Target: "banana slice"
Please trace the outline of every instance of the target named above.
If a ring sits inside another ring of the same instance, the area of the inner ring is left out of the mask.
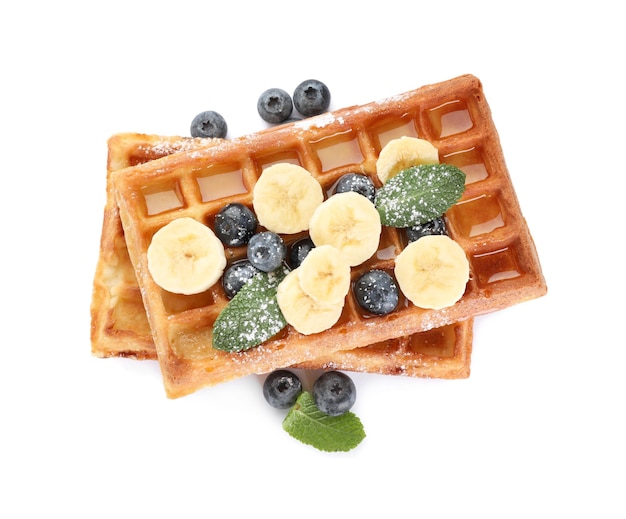
[[[318,302],[303,291],[300,285],[298,268],[289,273],[277,287],[277,301],[285,320],[301,334],[308,335],[324,331],[333,326],[340,319],[344,304],[344,300],[334,304],[326,304]]]
[[[333,195],[321,204],[315,211],[310,221],[309,234],[316,247],[324,245],[331,245],[340,251],[350,266],[359,265],[372,256],[378,248],[382,228],[380,216],[374,205],[365,197],[355,192],[346,192]]]
[[[446,235],[429,235],[411,243],[396,257],[395,266],[395,275],[401,290],[408,299],[418,307],[430,309],[440,309],[453,305],[463,296],[469,276],[469,263],[465,253],[459,244]]]
[[[319,303],[333,305],[342,302],[350,289],[351,275],[350,266],[338,249],[329,245],[322,245],[311,250],[297,269],[299,282],[302,291]]]
[[[413,137],[404,136],[390,141],[384,146],[379,155],[376,165],[377,175],[379,179],[383,184],[398,173],[412,166],[423,164],[435,164],[439,163],[439,159],[438,150],[428,141]]]
[[[153,236],[147,252],[148,269],[154,280],[159,286],[170,292],[188,295],[200,293],[208,289],[219,280],[227,264],[223,245],[219,239],[209,227],[192,218],[184,217],[172,221],[157,231]]]
[[[322,188],[318,181],[303,167],[289,163],[277,163],[264,170],[254,188],[253,193],[253,207],[260,224],[269,230],[278,233],[291,234],[303,231],[308,229],[310,219],[314,211],[323,201],[324,197]]]

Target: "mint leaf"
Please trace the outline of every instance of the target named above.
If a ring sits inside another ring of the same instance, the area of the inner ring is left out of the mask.
[[[348,451],[356,447],[366,436],[360,419],[353,413],[349,411],[339,416],[330,416],[323,413],[318,409],[311,394],[305,391],[298,398],[295,404],[286,416],[283,422],[283,429],[293,437],[301,442],[312,446],[322,451],[331,452]]]
[[[271,273],[259,272],[247,283],[240,290],[218,316],[213,326],[213,348],[229,352],[238,352],[246,350],[258,345],[270,338],[284,328],[287,324],[277,302],[276,291],[279,284],[289,271],[285,267]]]
[[[465,173],[455,166],[447,164],[426,164],[411,167],[402,171],[387,181],[376,195],[376,206],[381,218],[382,225],[403,228],[428,222],[443,215],[451,206],[459,200],[465,188]]]

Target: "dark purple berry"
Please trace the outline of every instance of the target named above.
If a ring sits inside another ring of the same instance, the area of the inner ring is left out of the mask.
[[[270,88],[261,94],[257,103],[257,110],[261,118],[268,123],[277,124],[286,121],[291,115],[293,108],[292,99],[286,91],[278,88]]]
[[[258,269],[251,264],[248,260],[245,259],[235,262],[227,268],[222,277],[222,285],[226,294],[229,299],[232,299],[246,283],[252,279],[259,271]]]
[[[336,193],[350,192],[350,191],[359,193],[367,198],[373,203],[375,202],[376,189],[372,180],[367,175],[355,173],[347,173],[341,177],[336,185],[335,190]]]
[[[305,237],[307,238],[302,238],[296,241],[290,246],[288,260],[289,266],[294,269],[297,268],[308,254],[314,247],[314,243],[310,237]]]
[[[240,203],[232,203],[223,207],[215,216],[215,233],[226,246],[236,247],[246,245],[255,232],[258,224],[258,221],[253,211],[246,206]]]
[[[282,369],[273,372],[268,375],[264,382],[263,389],[263,394],[267,402],[273,407],[280,409],[286,409],[292,407],[295,403],[298,397],[302,392],[302,385],[300,380],[293,372]]]
[[[302,81],[295,89],[293,96],[293,105],[299,113],[306,117],[318,115],[327,111],[329,107],[331,98],[330,92],[327,86],[320,81],[313,79]]]
[[[359,305],[365,310],[377,315],[385,315],[395,310],[399,301],[399,290],[395,279],[388,273],[382,270],[372,270],[364,273],[355,281],[353,289],[355,297]]]
[[[227,134],[227,124],[224,118],[219,113],[212,111],[205,111],[198,114],[192,121],[190,129],[191,136],[195,138],[225,138]]]
[[[316,405],[319,410],[324,413],[331,416],[338,416],[343,414],[352,408],[356,400],[356,389],[354,384],[350,377],[343,373],[338,371],[329,371],[322,374],[314,383],[312,390],[312,395]]]
[[[276,233],[269,231],[264,231],[252,236],[248,242],[247,257],[251,264],[263,272],[272,272],[281,266],[286,258],[287,252],[287,248],[281,237]]]
[[[444,218],[442,216],[431,221],[406,228],[407,237],[409,242],[413,242],[424,236],[431,235],[447,235],[447,229]]]

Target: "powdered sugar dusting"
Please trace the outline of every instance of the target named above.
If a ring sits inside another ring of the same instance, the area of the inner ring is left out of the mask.
[[[406,227],[424,223],[440,216],[454,203],[458,200],[464,189],[465,176],[458,168],[445,164],[424,164],[408,168],[390,179],[377,194],[377,207],[381,213],[381,218],[384,224],[399,227]]]
[[[333,124],[337,121],[343,124],[343,117],[337,117],[332,113],[331,112],[315,117],[302,120],[294,123],[294,127],[305,131],[315,127],[320,128]]]
[[[160,155],[164,156],[179,152],[192,150],[204,146],[214,143],[218,139],[178,138],[180,139],[173,140],[163,139],[149,144],[143,145],[138,148],[141,151],[149,152],[156,155]]]
[[[287,325],[276,299],[276,288],[288,271],[281,269],[272,273],[259,273],[247,283],[222,311],[215,322],[213,330],[213,346],[217,349],[232,352],[243,351],[258,345],[275,335]]]

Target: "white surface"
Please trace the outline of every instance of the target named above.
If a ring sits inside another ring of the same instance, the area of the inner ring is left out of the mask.
[[[4,481],[0,506],[1,517],[181,517],[240,516],[263,512],[303,518],[349,511],[353,516],[478,517],[624,517],[624,414],[626,342],[621,326],[624,308],[623,203],[626,170],[623,155],[624,92],[620,72],[625,44],[615,2],[599,0],[591,10],[555,2],[433,2],[409,8],[402,2],[389,0],[378,4],[326,2],[302,5],[279,1],[242,7],[239,2],[53,2],[9,3],[0,17],[2,58],[0,126],[2,132],[3,328],[0,386],[0,475]],[[264,127],[256,112],[257,96],[269,86],[291,90],[303,79],[318,78],[330,85],[333,108],[371,101],[468,72],[482,79],[520,201],[535,239],[549,287],[548,297],[477,319],[471,379],[464,381],[431,381],[355,374],[359,397],[354,409],[365,425],[368,439],[350,454],[324,454],[291,439],[281,428],[282,413],[264,404],[259,378],[253,376],[174,401],[165,399],[156,363],[92,359],[89,350],[89,305],[104,202],[106,138],[119,131],[186,135],[193,115],[212,108],[226,116],[232,137]]]

